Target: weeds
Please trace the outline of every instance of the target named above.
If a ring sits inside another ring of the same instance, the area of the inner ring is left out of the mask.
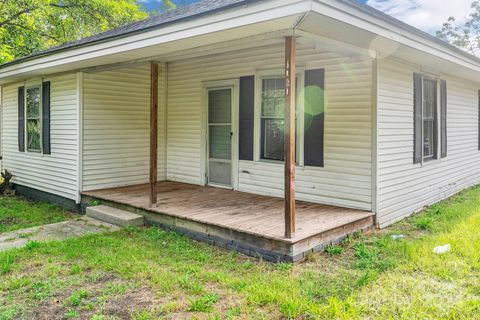
[[[199,298],[191,300],[190,303],[189,311],[198,312],[208,312],[213,310],[213,308],[214,304],[218,302],[220,298],[217,294],[213,293],[214,294],[206,294]]]
[[[10,252],[5,253],[2,258],[2,255],[0,255],[0,275],[3,274],[9,273],[12,269],[12,267],[14,263],[14,254]]]
[[[247,257],[194,241],[175,233],[157,228],[130,228],[116,232],[42,244],[0,253],[0,319],[28,319],[45,304],[56,306],[58,316],[102,320],[115,318],[114,308],[128,308],[126,317],[143,320],[161,318],[167,315],[172,318],[195,318],[216,319],[220,317],[251,319],[362,319],[408,319],[412,318],[445,319],[475,319],[480,309],[480,292],[478,288],[480,252],[480,187],[472,189],[388,229],[368,236],[357,234],[350,236],[340,245],[327,246],[325,254],[309,253],[308,263],[290,264],[285,263],[273,264]],[[443,257],[432,253],[435,246],[447,243],[452,244],[452,251]],[[409,235],[400,241],[391,238],[392,233]],[[158,309],[147,309],[154,304]]]
[[[25,246],[27,250],[32,250],[39,247],[41,244],[40,242],[33,240],[32,241],[28,241]]]
[[[84,299],[88,297],[90,293],[86,290],[82,289],[77,292],[74,292],[68,299],[66,303],[68,305],[75,307],[80,305]]]
[[[332,256],[335,255],[339,255],[343,253],[343,248],[339,246],[331,244],[325,248],[325,252],[330,255]]]
[[[194,294],[198,294],[202,292],[203,292],[204,288],[200,281],[194,277],[192,277],[192,273],[188,272],[182,277],[181,276],[180,282],[183,288],[188,290],[190,293]]]

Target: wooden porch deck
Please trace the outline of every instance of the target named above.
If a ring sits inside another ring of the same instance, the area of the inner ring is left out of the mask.
[[[101,199],[127,208],[132,208],[143,213],[150,222],[188,231],[201,234],[216,243],[222,242],[229,243],[247,254],[257,253],[269,257],[262,252],[272,253],[271,260],[299,260],[308,250],[320,250],[332,241],[336,241],[355,231],[368,229],[373,226],[373,214],[369,212],[326,205],[297,201],[296,234],[291,240],[284,237],[284,199],[218,188],[166,181],[158,183],[158,207],[149,208],[148,184],[84,192],[83,197]],[[249,250],[242,250],[243,246]]]

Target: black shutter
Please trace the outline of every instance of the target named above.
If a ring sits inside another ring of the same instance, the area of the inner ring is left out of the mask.
[[[42,149],[44,154],[51,154],[50,141],[50,82],[43,82],[42,85],[42,145]]]
[[[414,76],[414,163],[422,163],[422,139],[423,121],[422,117],[423,99],[423,78],[421,74],[415,73]]]
[[[25,89],[23,86],[18,88],[18,147],[19,151],[24,152],[25,150]]]
[[[443,158],[447,156],[447,84],[445,80],[441,80],[440,83],[440,118],[441,140],[441,157]]]
[[[239,114],[239,160],[249,160],[253,161],[254,123],[254,76],[246,76],[240,78]]]
[[[323,69],[305,70],[305,85],[304,130],[304,164],[307,166],[311,166],[324,167],[324,88],[325,70]]]

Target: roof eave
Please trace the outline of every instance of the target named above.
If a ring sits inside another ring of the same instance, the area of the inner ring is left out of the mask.
[[[30,73],[45,74],[52,73],[41,71],[69,64],[73,66],[69,70],[78,70],[73,63],[80,61],[94,60],[107,57],[113,54],[120,54],[154,46],[159,46],[181,40],[185,41],[200,36],[206,36],[213,33],[231,30],[261,23],[294,16],[310,11],[311,0],[296,0],[262,1],[252,0],[250,5],[232,7],[228,10],[222,10],[214,14],[198,16],[164,25],[160,28],[154,28],[148,31],[144,30],[106,41],[102,41],[69,49],[30,58],[3,66],[0,70],[0,83],[12,82],[11,78],[15,75],[15,78],[28,77]]]
[[[401,42],[400,36],[423,46],[427,46],[440,53],[446,54],[470,64],[475,67],[480,71],[480,58],[460,49],[441,40],[417,28],[407,24],[380,11],[368,5],[360,3],[356,1],[348,0],[337,0],[340,5],[334,5],[328,0],[311,0],[315,3],[324,7],[333,8],[349,15],[349,20],[343,17],[343,21],[372,32],[394,41]],[[312,9],[318,13],[323,14],[322,10],[320,10],[314,5]],[[407,42],[402,44],[410,45]]]
[[[186,39],[197,28],[212,26],[210,32],[219,31],[212,27],[222,21],[224,29],[230,24],[230,28],[242,27],[241,23],[245,25],[258,21],[251,18],[262,13],[278,12],[280,8],[285,8],[280,13],[285,16],[301,12],[313,11],[338,20],[360,29],[379,35],[417,50],[429,53],[453,63],[461,65],[480,73],[480,59],[448,44],[422,31],[406,24],[379,11],[366,5],[347,0],[338,0],[334,4],[329,0],[262,1],[256,0],[246,0],[234,4],[151,27],[142,29],[87,43],[37,54],[16,60],[0,66],[0,78],[10,76],[16,73],[25,73],[37,66],[44,68],[56,64],[67,63],[76,59],[95,59],[103,54],[102,50],[117,48],[117,50],[127,50],[124,45],[134,41],[146,46],[148,42],[140,40],[152,39],[147,45],[152,45],[154,39],[158,39],[157,44],[162,45],[162,36],[169,35],[172,42],[171,34],[178,34],[177,39]],[[98,49],[99,54],[97,56],[90,54]],[[240,24],[239,17],[244,18]],[[249,6],[245,4],[256,4]]]
[[[254,2],[261,1],[259,0],[243,0],[245,1],[234,3],[228,5],[181,18],[156,25],[143,28],[115,35],[85,43],[79,43],[78,45],[60,46],[26,56],[18,58],[9,62],[0,65],[0,70],[20,63],[37,59],[42,57],[51,55],[62,52],[90,46],[115,40],[120,39],[158,29],[174,24],[200,18],[204,16],[211,15],[223,11],[238,7],[247,5]]]

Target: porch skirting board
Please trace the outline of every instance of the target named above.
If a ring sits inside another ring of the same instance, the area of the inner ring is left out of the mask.
[[[77,204],[75,200],[70,199],[51,193],[43,191],[37,189],[22,185],[13,183],[13,187],[17,195],[19,195],[29,199],[48,202],[59,206],[63,208],[74,212],[81,213],[82,211],[81,204]]]
[[[366,232],[373,229],[373,219],[369,217],[347,228],[343,227],[331,231],[308,239],[304,239],[296,243],[287,243],[236,231],[219,227],[173,217],[175,221],[176,225],[166,224],[158,221],[162,219],[158,213],[154,213],[151,218],[147,217],[146,219],[149,224],[178,232],[196,240],[242,253],[246,255],[266,260],[272,262],[296,262],[304,260],[310,252],[319,252],[324,251],[325,247],[331,244],[337,244],[344,240],[348,234],[356,232]],[[199,231],[199,229],[204,229],[204,231]]]

